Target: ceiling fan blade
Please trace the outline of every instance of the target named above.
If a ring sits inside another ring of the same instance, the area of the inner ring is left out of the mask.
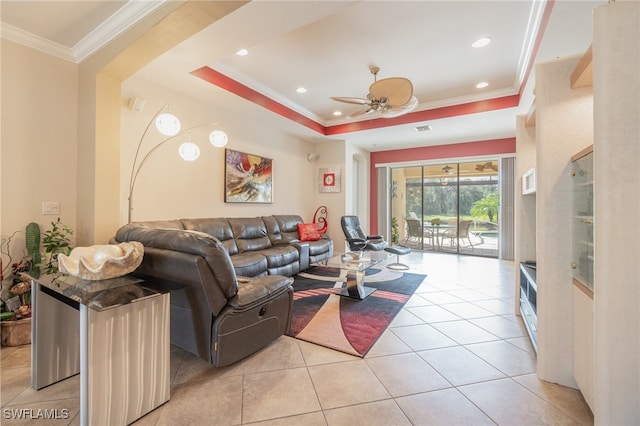
[[[355,112],[348,115],[349,118],[353,118],[355,117],[364,115],[374,111],[376,111],[372,108],[368,108],[368,109]]]
[[[340,102],[348,103],[350,104],[365,105],[369,103],[370,101],[369,99],[354,97],[331,97],[331,99]]]
[[[393,77],[376,81],[370,86],[369,91],[370,94],[373,98],[378,99],[387,98],[387,104],[393,107],[403,105],[409,102],[413,95],[413,87],[411,81],[405,78],[399,77]]]
[[[411,111],[417,107],[418,101],[416,97],[412,96],[410,100],[406,104],[399,106],[391,107],[387,107],[382,110],[382,116],[386,118],[390,118],[399,116],[407,113]]]

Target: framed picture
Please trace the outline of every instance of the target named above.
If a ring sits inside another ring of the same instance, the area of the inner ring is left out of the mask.
[[[340,192],[341,188],[341,178],[340,167],[336,168],[320,168],[318,176],[318,188],[320,192]]]
[[[225,202],[254,203],[273,203],[272,163],[273,160],[256,155],[249,154],[229,149],[225,149]]]

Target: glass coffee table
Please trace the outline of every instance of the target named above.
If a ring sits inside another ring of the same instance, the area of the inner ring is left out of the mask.
[[[319,266],[337,268],[346,272],[346,288],[339,289],[336,294],[356,299],[362,300],[377,290],[374,288],[365,286],[365,270],[386,260],[391,256],[390,253],[383,251],[366,251],[364,252],[349,252],[341,255],[335,256],[329,259],[313,263],[312,266]]]

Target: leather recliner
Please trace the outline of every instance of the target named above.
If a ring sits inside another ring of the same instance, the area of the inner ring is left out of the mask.
[[[170,301],[171,343],[201,357],[218,368],[236,362],[257,351],[288,331],[290,325],[293,296],[292,278],[279,275],[268,275],[252,278],[237,276],[228,252],[218,239],[206,233],[192,230],[157,228],[138,224],[133,226],[126,225],[120,228],[114,239],[118,241],[141,241],[145,247],[143,262],[134,274],[158,283],[162,282],[171,290]]]
[[[364,231],[357,216],[350,215],[352,216],[342,216],[341,221],[341,226],[350,250],[353,251],[367,250],[378,251],[384,250],[388,245],[381,235],[367,235]]]

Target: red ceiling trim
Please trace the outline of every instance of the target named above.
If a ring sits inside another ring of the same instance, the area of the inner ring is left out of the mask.
[[[313,120],[227,76],[207,66],[204,66],[191,72],[191,74],[232,93],[306,127],[323,135],[334,135],[412,123],[443,118],[477,113],[513,107],[518,106],[520,95],[514,95],[421,111],[417,111],[392,118],[379,118],[368,120],[331,126],[325,126]]]
[[[349,123],[339,125],[331,126],[325,128],[325,135],[333,135],[359,131],[431,120],[483,112],[513,107],[517,107],[520,99],[520,95],[513,95],[503,97],[438,108],[412,112],[398,117],[390,118],[380,118],[372,120]]]
[[[191,74],[219,87],[265,108],[288,119],[298,123],[321,134],[325,134],[325,127],[321,124],[268,97],[217,71],[207,66],[204,66],[191,72]]]
[[[413,112],[392,118],[379,118],[330,126],[326,126],[278,102],[207,66],[202,67],[191,72],[191,74],[232,93],[323,135],[334,135],[400,125],[496,110],[518,106],[522,92],[530,74],[545,31],[551,16],[552,10],[556,0],[548,0],[545,5],[539,29],[527,69],[519,90],[519,94],[492,99]]]

